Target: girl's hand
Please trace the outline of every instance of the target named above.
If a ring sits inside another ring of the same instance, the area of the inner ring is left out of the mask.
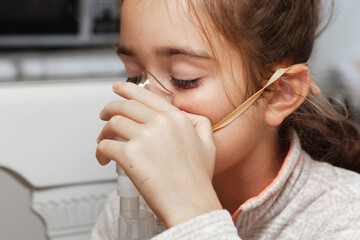
[[[161,97],[132,83],[120,82],[114,84],[114,92],[129,100],[111,102],[100,113],[100,119],[107,121],[98,138],[98,144],[96,155],[100,164],[105,165],[111,160],[118,162],[132,181],[157,216],[164,222],[167,227],[171,227],[181,222],[210,211],[222,209],[211,182],[213,173],[215,157],[215,149],[210,122],[207,118],[182,112]],[[113,140],[117,136],[129,141],[123,142]]]

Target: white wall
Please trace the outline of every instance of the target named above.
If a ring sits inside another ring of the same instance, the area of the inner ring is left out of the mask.
[[[334,13],[332,21],[325,31],[317,40],[314,47],[313,54],[309,62],[311,73],[315,81],[320,84],[321,87],[326,87],[328,80],[332,78],[331,74],[331,70],[334,70],[338,64],[355,59],[360,59],[360,0],[334,0],[335,4]],[[329,0],[322,0],[325,2],[329,2]]]

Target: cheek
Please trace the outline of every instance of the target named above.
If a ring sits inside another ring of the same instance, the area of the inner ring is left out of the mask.
[[[237,164],[242,163],[248,159],[251,153],[255,151],[257,147],[257,143],[259,142],[259,137],[265,126],[263,119],[263,113],[254,107],[250,109],[231,123],[225,127],[219,130],[214,133],[214,138],[216,146],[216,158],[214,176],[233,167]]]
[[[181,95],[175,97],[173,104],[177,107],[182,110],[190,113],[207,117],[211,122],[213,126],[235,109],[231,104],[226,95],[221,89],[217,88],[210,84],[206,86],[205,84],[198,89],[188,90],[184,91]]]

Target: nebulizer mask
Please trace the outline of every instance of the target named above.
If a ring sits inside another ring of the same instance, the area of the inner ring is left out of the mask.
[[[140,195],[133,183],[126,175],[124,171],[117,162],[116,167],[116,171],[118,175],[117,193],[120,200],[120,208],[118,220],[118,225],[117,240],[143,240],[152,238],[155,234],[155,220],[154,216],[150,211],[140,210]],[[128,81],[135,83],[144,88],[149,90],[158,95],[163,97],[171,103],[174,95],[169,89],[168,91],[169,86],[166,86],[166,83],[162,83],[155,78],[150,72],[144,71],[139,77],[133,78],[129,78]],[[125,141],[118,137],[114,138],[119,141]]]
[[[119,235],[118,240],[128,239],[135,240],[147,239],[152,237],[154,233],[154,220],[153,215],[149,212],[139,210],[139,194],[130,180],[125,174],[118,164],[117,167],[117,171],[119,175],[118,186],[118,193],[120,200]],[[176,91],[172,85],[171,81],[166,79],[162,81],[158,80],[153,74],[146,70],[137,77],[133,78],[128,78],[127,82],[132,82],[142,87],[147,89],[160,96],[164,97],[171,104],[176,94]],[[260,97],[264,90],[286,73],[290,68],[279,68],[268,81],[266,85],[250,97],[228,115],[212,127],[213,132],[214,132],[224,127],[232,122],[244,112]],[[317,95],[320,93],[320,89],[312,82],[309,82],[311,90],[313,95]]]

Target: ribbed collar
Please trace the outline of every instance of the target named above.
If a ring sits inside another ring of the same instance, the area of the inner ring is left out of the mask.
[[[260,194],[248,200],[238,208],[238,209],[233,215],[233,219],[236,226],[240,232],[246,231],[257,222],[260,218],[269,217],[282,208],[286,207],[287,203],[291,199],[276,201],[279,195],[281,194],[285,187],[291,189],[300,175],[303,165],[300,141],[295,131],[292,135],[290,147],[289,151],[277,176],[270,185],[265,188]]]

